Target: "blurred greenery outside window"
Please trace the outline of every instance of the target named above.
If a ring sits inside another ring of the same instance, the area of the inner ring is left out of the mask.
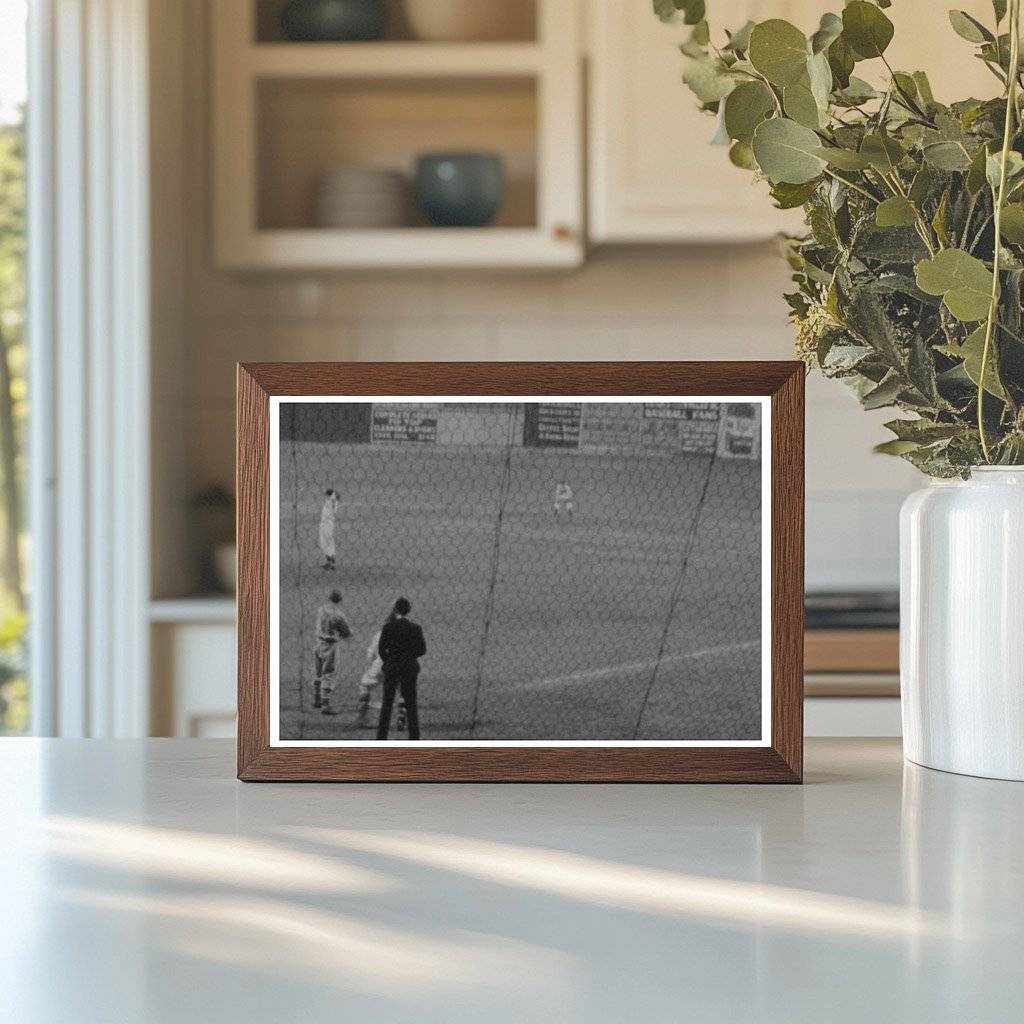
[[[29,684],[27,670],[27,625],[26,566],[30,551],[25,513],[25,444],[28,408],[25,327],[25,256],[26,252],[25,187],[25,110],[26,3],[22,0],[0,0],[0,734],[21,734],[29,729]]]

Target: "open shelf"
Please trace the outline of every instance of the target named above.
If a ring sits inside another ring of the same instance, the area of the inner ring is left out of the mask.
[[[538,36],[537,0],[508,0],[508,7],[503,13],[506,20],[498,26],[501,38],[511,41],[533,42]],[[268,45],[285,41],[281,16],[286,0],[248,0],[252,3],[251,38],[258,45]],[[410,19],[406,10],[406,0],[388,0],[388,20],[385,41],[418,42],[415,32],[414,19]],[[310,43],[297,43],[301,46],[317,45]],[[356,42],[356,46],[373,45]],[[488,44],[466,43],[471,46]],[[434,0],[420,0],[420,2],[434,2]],[[489,27],[494,28],[493,20]]]
[[[464,235],[508,228],[535,228],[537,223],[537,124],[535,82],[531,79],[388,80],[346,79],[276,79],[259,82],[256,108],[259,152],[257,168],[258,209],[257,226],[260,231],[333,230],[317,224],[313,201],[322,177],[338,167],[361,166],[399,172],[404,176],[409,196],[406,225],[401,229],[431,230],[412,197],[416,157],[430,151],[479,150],[499,154],[505,171],[505,192],[492,227],[467,229]],[[374,245],[378,231],[359,231],[353,242],[359,246]],[[454,231],[443,228],[443,235],[453,242]]]
[[[280,41],[278,0],[219,0],[213,8],[214,241],[217,264],[228,269],[269,269],[371,267],[565,267],[578,265],[583,259],[582,170],[582,74],[577,0],[536,0],[531,38],[501,42],[443,43],[413,41],[397,21],[395,37],[381,42],[309,43]],[[454,150],[499,154],[504,167],[506,189],[492,224],[468,229],[433,228],[411,202],[406,226],[370,230],[319,226],[315,198],[324,176],[347,167],[401,172],[411,187],[417,157],[423,153]]]
[[[359,43],[284,43],[250,46],[245,59],[252,75],[258,78],[326,77],[331,78],[368,77],[437,77],[530,75],[539,73],[544,52],[536,44],[525,42],[464,44],[456,43],[389,42]]]
[[[580,258],[571,240],[560,246],[553,244],[530,228],[495,228],[461,229],[410,228],[390,230],[327,230],[261,231],[253,234],[237,264],[254,269],[268,269],[284,266],[297,269],[323,269],[342,266],[369,268],[421,268],[442,267],[481,269],[513,265],[524,268],[569,267],[578,265]]]

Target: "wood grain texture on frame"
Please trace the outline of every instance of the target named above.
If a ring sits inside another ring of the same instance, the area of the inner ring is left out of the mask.
[[[238,366],[237,511],[238,551],[238,777],[245,781],[741,782],[798,782],[802,780],[803,618],[803,458],[804,368],[800,362],[487,363],[305,363],[242,364]],[[594,396],[695,395],[771,396],[772,506],[771,665],[772,734],[770,747],[507,747],[497,746],[461,747],[270,747],[269,576],[269,396],[317,396],[488,395],[518,397],[553,394]]]

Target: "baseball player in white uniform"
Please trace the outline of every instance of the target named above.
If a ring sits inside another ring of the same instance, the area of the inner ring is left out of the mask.
[[[324,715],[332,716],[338,714],[330,705],[338,670],[338,650],[340,643],[348,641],[353,634],[341,610],[342,593],[335,589],[330,592],[327,602],[319,607],[316,618],[316,645],[314,649],[315,670],[314,693],[314,707]]]
[[[554,495],[554,510],[556,519],[560,519],[564,513],[569,518],[567,519],[572,520],[576,508],[574,494],[569,484],[563,480],[556,484]]]
[[[335,556],[336,556],[334,533],[335,533],[335,516],[339,502],[338,494],[332,489],[327,489],[326,497],[321,514],[319,530],[319,542],[320,548],[325,558],[324,569],[333,570],[336,566]]]
[[[361,727],[368,724],[368,716],[371,709],[371,691],[383,682],[383,663],[378,652],[378,648],[380,637],[379,629],[371,640],[366,653],[366,667],[360,679],[359,684],[357,711],[357,726]]]

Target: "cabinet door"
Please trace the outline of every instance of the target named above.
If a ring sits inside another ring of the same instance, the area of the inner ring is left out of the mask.
[[[660,24],[647,0],[590,0],[590,108],[589,113],[590,235],[594,242],[690,242],[758,239],[800,227],[799,211],[783,214],[770,205],[765,184],[754,184],[749,173],[730,165],[725,148],[708,145],[715,132],[715,120],[699,112],[695,101],[682,82],[678,44],[688,36],[687,27]],[[888,57],[895,68],[928,71],[936,97],[947,102],[973,95],[983,98],[997,94],[999,84],[973,56],[973,46],[955,35],[943,7],[905,0],[886,10],[897,29]],[[714,31],[741,26],[747,19],[786,18],[810,34],[824,9],[841,10],[842,4],[808,0],[737,0],[709,5]],[[990,0],[968,0],[958,5],[989,25],[993,19]],[[888,75],[877,60],[860,66],[857,73],[876,82]]]
[[[696,242],[758,239],[800,226],[799,212],[783,214],[771,206],[765,183],[753,183],[751,174],[730,164],[725,147],[709,145],[716,129],[715,120],[698,110],[696,102],[681,80],[681,63],[678,46],[688,36],[688,27],[661,24],[648,0],[591,0],[589,15],[590,38],[589,159],[590,235],[594,242]],[[737,0],[710,7],[714,31],[740,27],[747,19],[787,18],[808,31],[816,27],[822,4],[803,0]]]

